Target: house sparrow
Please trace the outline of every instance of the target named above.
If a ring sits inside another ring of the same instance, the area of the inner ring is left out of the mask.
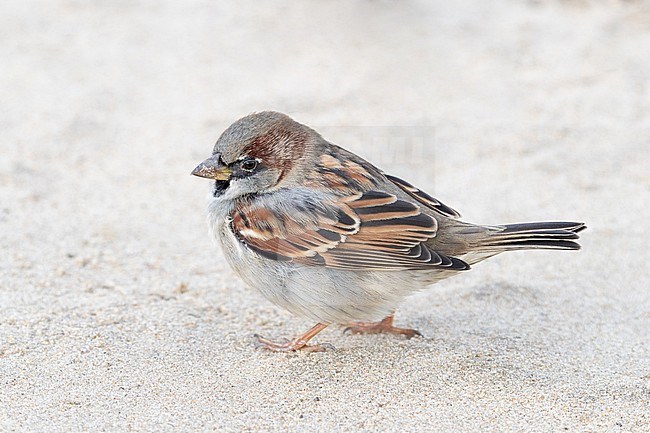
[[[209,229],[220,244],[230,265],[247,284],[257,289],[272,302],[318,323],[309,331],[287,342],[279,343],[257,336],[261,345],[273,351],[322,350],[322,346],[308,344],[309,340],[330,324],[353,324],[347,329],[356,333],[388,332],[413,337],[418,331],[393,327],[393,311],[406,296],[440,280],[468,270],[471,265],[505,251],[528,249],[578,250],[580,246],[574,241],[586,225],[575,222],[542,222],[487,226],[463,222],[456,211],[405,181],[385,173],[360,157],[327,141],[312,129],[281,113],[268,111],[249,115],[234,122],[218,139],[211,156],[197,166],[191,174],[214,180],[209,208]]]

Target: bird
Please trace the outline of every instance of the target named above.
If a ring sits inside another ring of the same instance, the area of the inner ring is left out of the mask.
[[[561,221],[489,225],[474,224],[463,221],[457,211],[406,181],[383,171],[359,156],[328,141],[313,129],[277,111],[261,111],[242,117],[227,128],[216,141],[211,155],[197,166],[190,174],[213,180],[208,207],[208,225],[211,236],[220,246],[229,265],[247,285],[257,290],[271,302],[316,324],[306,332],[294,338],[278,341],[255,335],[259,346],[277,352],[307,351],[314,352],[326,350],[326,345],[310,344],[312,338],[331,324],[349,325],[345,330],[354,333],[386,333],[413,337],[420,334],[417,330],[396,327],[393,322],[395,310],[406,297],[443,279],[468,271],[472,265],[506,251],[541,249],[558,250],[579,250],[578,233],[586,228],[585,223]]]

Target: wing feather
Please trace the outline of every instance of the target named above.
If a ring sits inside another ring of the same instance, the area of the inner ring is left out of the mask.
[[[390,175],[384,173],[384,176],[412,197],[422,204],[431,209],[453,218],[457,218],[461,216],[457,211],[446,205],[425,192],[420,190],[409,183],[397,177]]]
[[[447,257],[431,249],[425,242],[436,236],[437,220],[422,212],[417,204],[400,199],[394,195],[378,191],[367,192],[325,200],[284,200],[281,206],[261,200],[246,202],[232,216],[231,228],[239,240],[256,253],[270,259],[343,269],[366,270],[394,270],[439,268],[464,269],[468,266],[459,259]]]

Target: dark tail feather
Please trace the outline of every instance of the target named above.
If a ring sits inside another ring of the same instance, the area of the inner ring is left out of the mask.
[[[536,222],[534,223],[519,223],[493,227],[489,234],[481,239],[478,246],[482,251],[502,251],[526,249],[542,249],[575,250],[580,249],[580,245],[574,241],[579,238],[578,233],[586,228],[585,223],[569,222]]]

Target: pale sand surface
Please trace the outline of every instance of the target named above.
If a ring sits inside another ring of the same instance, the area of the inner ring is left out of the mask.
[[[0,431],[393,431],[500,432],[537,431],[650,432],[650,276],[648,255],[650,208],[650,4],[646,2],[438,2],[330,1],[280,2],[36,1],[4,0],[0,10]],[[335,326],[316,338],[337,348],[317,354],[272,354],[254,348],[253,332],[276,338],[296,334],[313,325],[271,305],[236,279],[207,235],[204,215],[208,183],[188,174],[208,154],[219,133],[236,118],[259,109],[281,110],[322,131],[328,138],[373,160],[387,171],[408,178],[476,222],[495,223],[550,219],[586,220],[582,252],[537,252],[502,255],[406,300],[398,312],[397,324],[418,328],[425,336],[408,341],[389,336],[348,336]]]

